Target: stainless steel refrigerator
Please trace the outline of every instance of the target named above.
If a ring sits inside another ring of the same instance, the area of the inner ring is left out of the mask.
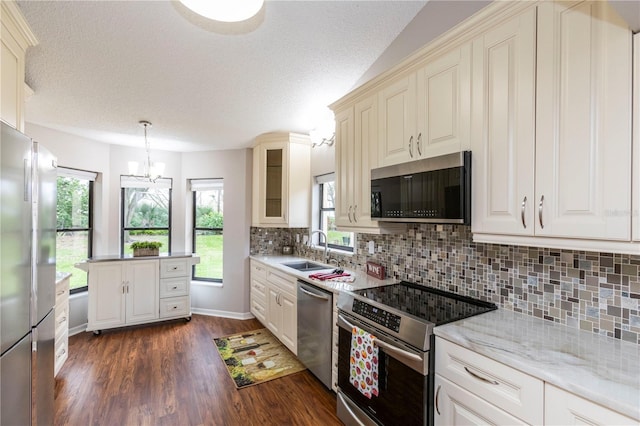
[[[53,424],[54,358],[55,248],[56,226],[56,165],[53,155],[31,139],[4,123],[1,124],[0,148],[0,401],[0,422],[1,426],[38,424],[43,425]]]

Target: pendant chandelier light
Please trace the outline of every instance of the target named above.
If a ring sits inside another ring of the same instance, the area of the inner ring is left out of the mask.
[[[256,15],[262,8],[264,4],[264,0],[178,0],[189,9],[198,14],[209,19],[222,22],[241,22],[249,19]]]
[[[161,162],[152,162],[150,156],[150,144],[147,135],[147,130],[153,125],[148,121],[143,120],[138,122],[144,129],[144,135],[146,158],[143,167],[143,179],[154,182],[159,178],[161,178],[165,168],[165,164]],[[139,165],[137,161],[129,161],[128,164],[129,174],[133,176],[139,177],[138,170]]]

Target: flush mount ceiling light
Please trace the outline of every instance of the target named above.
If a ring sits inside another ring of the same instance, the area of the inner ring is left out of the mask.
[[[256,15],[262,8],[264,4],[264,0],[178,0],[185,6],[194,12],[209,19],[222,22],[239,22],[247,20]]]
[[[143,168],[143,179],[154,182],[159,178],[161,178],[165,168],[165,164],[161,162],[151,162],[150,155],[150,144],[147,137],[147,129],[153,125],[148,121],[143,120],[138,122],[144,129],[144,135],[146,158]],[[138,167],[139,165],[137,161],[129,161],[128,164],[129,174],[138,177]]]

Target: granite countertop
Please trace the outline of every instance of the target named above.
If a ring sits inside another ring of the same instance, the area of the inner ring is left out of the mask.
[[[300,261],[310,261],[308,259],[291,255],[274,255],[268,256],[252,255],[250,258],[265,264],[288,274],[302,280],[334,293],[338,294],[342,291],[350,291],[359,289],[377,287],[398,282],[395,278],[380,280],[370,276],[361,271],[345,270],[345,272],[356,278],[353,282],[325,281],[309,278],[309,275],[335,269],[336,265],[328,265],[315,261],[312,262],[322,264],[327,266],[327,270],[318,270],[302,272],[283,265],[285,263]]]
[[[640,346],[627,342],[568,327],[560,324],[510,311],[500,309],[490,312],[434,328],[436,335],[563,389],[640,421]]]

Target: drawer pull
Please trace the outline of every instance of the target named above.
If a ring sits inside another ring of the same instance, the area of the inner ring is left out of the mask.
[[[176,267],[175,265],[172,269],[173,271],[174,269],[174,271],[178,269],[177,265]]]
[[[438,415],[442,415],[441,414],[439,410],[439,393],[441,389],[441,385],[438,385],[438,386],[435,397],[435,408]]]
[[[178,288],[178,286],[173,286],[172,288],[173,290],[177,290]]]
[[[499,385],[499,382],[485,378],[475,373],[470,370],[465,366],[464,368],[466,372],[477,379],[493,385]]]
[[[59,355],[58,353],[57,359],[59,359],[66,354],[66,350],[64,348]]]
[[[67,291],[63,290],[61,291],[56,294],[57,296],[61,296],[61,295],[65,294],[65,292]]]
[[[59,325],[64,323],[64,321],[65,323],[67,319],[66,316],[62,318],[58,323]]]

